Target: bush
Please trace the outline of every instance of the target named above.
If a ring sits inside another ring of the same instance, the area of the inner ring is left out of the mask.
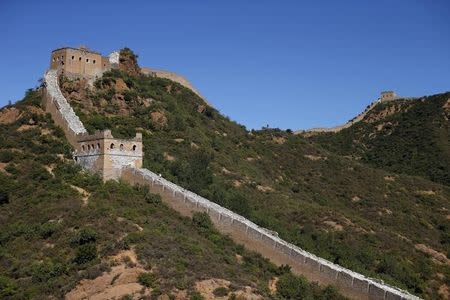
[[[279,281],[277,283],[277,294],[285,299],[312,299],[312,293],[309,285],[306,280],[300,277],[293,276],[290,272],[280,277]]]
[[[138,277],[138,282],[142,285],[146,287],[151,288],[155,287],[155,284],[157,279],[155,274],[147,272],[148,273],[140,273]]]
[[[4,192],[5,191],[0,191],[0,205],[9,203],[9,198],[8,193]]]
[[[216,288],[213,292],[213,294],[217,297],[222,297],[227,296],[229,292],[228,288],[224,287],[220,287]]]
[[[196,292],[195,292],[191,295],[190,300],[204,300],[204,298],[200,293]]]
[[[193,224],[198,228],[204,231],[208,231],[214,228],[210,218],[208,214],[204,212],[195,212],[193,215],[192,220]]]
[[[84,228],[82,229],[81,229],[76,237],[72,239],[71,243],[73,244],[82,245],[95,242],[97,239],[97,233],[91,228]]]
[[[81,265],[91,261],[97,258],[97,252],[96,245],[91,243],[89,244],[85,244],[78,247],[77,250],[76,256],[74,260],[77,264]]]
[[[13,153],[10,151],[0,151],[0,162],[5,163],[9,163],[14,157],[14,153]]]
[[[17,286],[10,278],[6,277],[0,275],[0,298],[3,299],[8,299],[9,296],[13,296],[16,292],[17,290]]]

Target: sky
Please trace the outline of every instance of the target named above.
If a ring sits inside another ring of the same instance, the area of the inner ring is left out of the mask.
[[[35,87],[49,65],[50,51],[60,47],[85,45],[104,54],[127,46],[139,54],[139,65],[173,71],[183,75],[223,114],[251,129],[258,129],[264,126],[294,130],[338,125],[352,118],[378,97],[381,90],[393,90],[403,96],[420,96],[450,91],[450,0],[416,0],[278,1],[255,0],[241,1],[185,1],[83,1],[38,1],[0,0],[0,107],[21,99],[26,89]]]

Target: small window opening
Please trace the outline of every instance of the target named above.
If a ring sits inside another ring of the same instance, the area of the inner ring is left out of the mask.
[[[52,61],[55,62],[55,58],[54,56]]]
[[[82,145],[82,150],[85,151],[85,147],[86,146]]]
[[[123,144],[120,144],[120,150],[123,150],[124,147]]]
[[[115,146],[113,142],[110,146],[110,149],[114,149]]]
[[[71,58],[73,61],[75,57],[73,56]]]
[[[91,147],[92,150],[96,149],[95,148],[94,144],[92,144]]]
[[[133,145],[132,150],[135,151],[136,151],[136,145]]]
[[[81,59],[83,58],[79,57],[79,61],[81,61]]]
[[[93,60],[93,64],[97,63],[96,62],[96,60]]]
[[[90,145],[89,146],[88,144],[87,149],[90,150]]]
[[[86,62],[89,62],[89,59],[86,59]]]
[[[98,143],[97,146],[98,149],[100,149],[100,143]]]

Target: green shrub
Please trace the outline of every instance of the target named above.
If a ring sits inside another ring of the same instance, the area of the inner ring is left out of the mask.
[[[10,151],[0,151],[0,162],[4,163],[8,163],[12,160],[14,159],[14,153]]]
[[[0,298],[3,299],[8,299],[15,294],[18,288],[14,281],[11,279],[7,277],[0,275]]]
[[[200,229],[204,231],[209,231],[214,228],[211,220],[208,214],[204,212],[195,212],[192,217],[192,221],[195,226]]]
[[[0,205],[9,203],[9,196],[7,192],[3,191],[0,190]]]
[[[73,244],[82,245],[95,242],[97,239],[97,233],[91,228],[83,228],[78,232],[77,236],[72,239],[71,243]]]
[[[156,275],[152,273],[148,272],[144,273],[140,273],[138,277],[138,282],[142,285],[149,288],[154,288],[157,280]]]
[[[195,292],[191,294],[190,299],[191,300],[204,300],[204,298],[200,293],[196,292]]]
[[[287,273],[279,278],[277,285],[277,294],[281,297],[285,299],[313,299],[312,292],[309,285],[306,280],[300,277],[297,277],[290,273]]]
[[[223,297],[228,295],[229,291],[229,289],[225,287],[219,287],[215,289],[214,288],[213,294],[217,297]]]
[[[78,264],[81,265],[89,262],[97,258],[97,252],[96,245],[91,243],[89,244],[84,244],[78,247],[74,261]]]

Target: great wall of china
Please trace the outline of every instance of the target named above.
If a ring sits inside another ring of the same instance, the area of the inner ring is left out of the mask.
[[[358,122],[362,121],[367,114],[378,104],[384,102],[393,101],[399,99],[417,99],[413,97],[400,97],[392,91],[383,91],[378,99],[374,101],[366,107],[366,109],[355,117],[344,124],[333,127],[327,128],[321,127],[317,128],[313,128],[305,130],[298,130],[294,131],[294,134],[301,134],[305,136],[310,136],[315,135],[321,133],[329,133],[327,132],[335,133],[347,128],[348,128]]]
[[[63,129],[68,140],[75,149],[74,159],[88,170],[99,173],[105,179],[121,179],[133,185],[138,184],[148,186],[152,192],[161,195],[163,201],[182,215],[190,216],[195,212],[206,212],[219,231],[230,236],[234,240],[251,250],[257,251],[277,265],[286,264],[291,266],[294,273],[303,275],[310,280],[325,284],[331,284],[337,287],[342,294],[353,299],[421,299],[405,291],[342,267],[319,257],[283,240],[267,229],[261,227],[247,219],[202,197],[179,186],[146,169],[141,168],[143,154],[141,138],[138,134],[134,140],[118,140],[113,138],[109,131],[89,135],[81,122],[61,92],[58,82],[58,75],[61,68],[51,68],[45,75],[45,84],[43,101],[46,111],[50,113],[54,122]],[[86,159],[95,160],[102,156],[109,157],[110,163],[86,163]],[[135,158],[129,159],[129,154]],[[120,144],[119,149],[115,146]]]

